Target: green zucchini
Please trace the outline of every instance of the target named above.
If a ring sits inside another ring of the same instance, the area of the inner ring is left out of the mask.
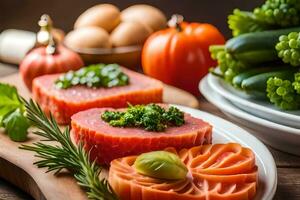
[[[241,88],[242,82],[244,80],[255,75],[268,72],[276,71],[285,70],[290,67],[289,65],[285,65],[276,63],[272,63],[270,64],[265,64],[259,67],[253,68],[251,68],[235,76],[232,81],[233,86],[238,87],[236,88]]]
[[[268,72],[263,73],[252,76],[243,80],[241,86],[242,89],[250,95],[257,98],[261,98],[266,96],[266,86],[267,80],[271,77],[276,77],[288,80],[293,79],[294,75],[294,73],[299,69],[290,68],[285,70],[280,70]]]
[[[240,36],[228,40],[225,46],[226,51],[232,55],[237,59],[246,63],[255,64],[279,60],[275,46],[279,40],[279,36],[287,34],[291,32],[300,32],[300,27],[293,27],[295,28],[282,29],[266,31],[250,33],[244,34]]]
[[[250,69],[235,76],[232,81],[233,86],[238,87],[236,88],[241,88],[242,81],[248,78],[257,74],[263,73],[269,71],[274,70],[274,67],[261,67],[263,68],[258,68]]]

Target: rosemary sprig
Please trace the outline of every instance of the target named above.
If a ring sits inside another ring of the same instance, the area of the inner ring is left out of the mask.
[[[56,175],[63,169],[67,169],[73,173],[79,185],[85,189],[89,199],[102,200],[118,200],[118,198],[106,179],[98,179],[101,172],[101,168],[95,162],[90,160],[89,155],[84,149],[82,143],[77,146],[75,146],[71,140],[69,127],[62,131],[59,128],[56,121],[51,115],[49,119],[47,117],[38,105],[31,100],[28,103],[26,100],[22,99],[25,105],[27,114],[27,118],[31,121],[32,125],[39,129],[33,133],[44,138],[42,141],[55,141],[59,143],[57,145],[53,145],[40,142],[33,143],[33,145],[23,145],[19,148],[26,150],[32,151],[36,153],[36,157],[42,159],[34,163],[36,165],[40,168],[48,168],[47,172],[54,171]]]

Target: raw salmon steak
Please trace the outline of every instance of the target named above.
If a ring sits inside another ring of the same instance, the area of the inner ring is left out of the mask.
[[[155,150],[161,150],[167,147],[174,147],[177,149],[188,148],[194,146],[211,143],[212,137],[212,126],[200,119],[195,118],[185,112],[184,116],[185,122],[182,126],[176,127],[169,127],[163,132],[155,132],[147,131],[141,128],[130,128],[115,127],[111,126],[106,122],[101,119],[102,113],[107,110],[115,110],[111,108],[96,108],[80,112],[72,116],[71,129],[75,141],[82,140],[86,148],[90,153],[92,159],[96,159],[98,163],[108,165],[114,159],[130,155],[134,155]],[[120,111],[124,109],[116,109]]]
[[[133,105],[139,104],[156,103],[162,102],[163,86],[161,82],[143,75],[124,68],[121,68],[123,72],[129,76],[130,81],[129,85],[109,88],[90,88],[83,86],[76,86],[66,89],[59,89],[55,87],[55,82],[62,74],[48,75],[42,76],[34,79],[32,92],[34,100],[38,103],[46,114],[52,113],[52,114],[59,124],[68,124],[72,115],[80,111],[85,110],[90,108],[109,107],[117,108],[126,107],[129,103]]]
[[[226,144],[204,145],[178,151],[172,147],[165,150],[177,154],[188,168],[189,172],[185,180],[181,180],[169,181],[145,176],[137,173],[133,164],[138,156],[131,156],[113,160],[110,167],[108,181],[121,200],[245,200],[254,199],[258,183],[258,172],[255,163],[255,155],[250,149],[242,147],[238,144],[232,143]]]

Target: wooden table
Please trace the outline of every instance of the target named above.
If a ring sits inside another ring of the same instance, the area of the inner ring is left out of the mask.
[[[276,162],[278,173],[278,186],[276,194],[274,199],[277,200],[285,199],[286,200],[300,200],[300,157],[295,156],[285,153],[279,151],[269,147],[269,148],[273,155]],[[31,197],[9,183],[1,179],[0,180],[0,200],[25,200],[32,199]],[[204,98],[199,98],[200,105],[200,109],[216,115],[221,117],[229,121],[229,119],[214,106],[206,101]],[[9,65],[5,65],[0,63],[0,76],[8,75],[8,74],[16,72],[18,70],[14,67]]]

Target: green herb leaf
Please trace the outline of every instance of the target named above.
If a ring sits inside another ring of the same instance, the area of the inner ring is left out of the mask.
[[[13,141],[20,142],[25,141],[27,137],[27,131],[30,126],[30,125],[27,119],[23,114],[19,108],[13,112],[8,115],[3,121],[3,122],[5,129],[6,132]]]
[[[0,126],[3,126],[3,121],[6,116],[7,115],[12,112],[18,108],[20,108],[23,113],[24,109],[24,108],[22,103],[20,102],[18,93],[16,88],[7,84],[0,83]]]
[[[185,179],[188,171],[187,167],[184,164],[177,155],[174,154],[166,151],[155,151],[153,152],[145,153],[138,156],[134,164],[135,167],[138,173],[148,176],[160,179],[176,180],[181,179]]]

